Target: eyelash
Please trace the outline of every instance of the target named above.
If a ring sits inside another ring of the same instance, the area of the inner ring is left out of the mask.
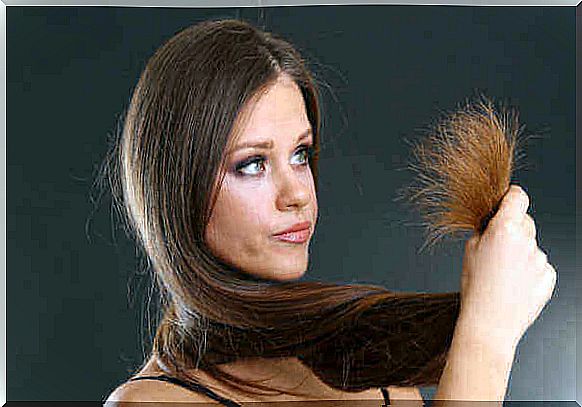
[[[245,177],[250,176],[250,177],[260,175],[258,174],[245,174],[242,170],[252,164],[259,163],[263,163],[266,161],[265,157],[261,155],[257,155],[244,160],[241,162],[235,165],[234,171],[236,175]],[[306,159],[304,163],[300,164],[302,166],[308,165],[312,158],[314,153],[314,149],[313,145],[307,144],[303,144],[296,150],[295,154],[306,151]]]

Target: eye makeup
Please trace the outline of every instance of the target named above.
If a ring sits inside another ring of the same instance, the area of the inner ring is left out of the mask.
[[[267,156],[258,154],[260,155],[254,155],[243,160],[235,164],[232,169],[231,172],[240,177],[257,176],[265,170],[265,164],[267,160]],[[300,153],[304,153],[304,156],[297,165],[303,166],[308,165],[314,153],[314,148],[312,143],[306,143],[299,146],[296,150],[293,155],[294,156]],[[256,171],[248,171],[245,169],[260,165],[261,167]]]
[[[236,164],[233,172],[238,176],[243,176],[256,175],[254,174],[250,174],[244,171],[244,170],[252,165],[261,164],[264,170],[264,165],[266,158],[260,155],[255,155],[257,156],[252,156]]]

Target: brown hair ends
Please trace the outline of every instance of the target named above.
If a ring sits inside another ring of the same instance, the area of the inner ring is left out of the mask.
[[[474,98],[465,100],[455,111],[446,112],[425,130],[426,135],[414,143],[409,168],[414,174],[414,182],[401,191],[399,198],[404,199],[420,212],[426,232],[425,242],[421,249],[432,246],[445,237],[458,237],[468,232],[481,235],[496,212],[503,197],[507,192],[514,172],[519,166],[520,150],[526,138],[522,137],[525,126],[519,124],[518,111],[502,104],[498,110],[491,99],[479,92]]]
[[[284,393],[302,395],[298,392],[273,389],[226,374],[219,365],[250,357],[297,357],[328,385],[346,391],[362,391],[373,387],[425,385],[437,384],[443,369],[459,310],[460,294],[396,293],[375,285],[341,285],[319,282],[275,282],[252,277],[216,259],[206,246],[203,237],[221,179],[224,154],[244,107],[283,73],[290,75],[300,88],[314,133],[315,153],[310,164],[317,181],[317,151],[321,134],[320,99],[315,81],[298,52],[286,41],[240,20],[218,20],[200,23],[178,33],[157,50],[148,62],[133,93],[122,132],[108,156],[107,169],[117,210],[123,213],[128,229],[146,256],[159,291],[162,316],[154,337],[152,353],[165,371],[185,381],[194,381],[193,370],[200,369],[228,386],[249,394]]]

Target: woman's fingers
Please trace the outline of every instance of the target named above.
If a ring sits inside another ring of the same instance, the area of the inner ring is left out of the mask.
[[[536,234],[536,227],[535,222],[532,217],[528,214],[526,213],[523,221],[524,225],[525,232],[527,237],[535,242]]]
[[[500,204],[498,211],[479,240],[471,239],[467,242],[461,279],[462,299],[466,312],[492,331],[511,332],[517,337],[521,336],[537,317],[540,311],[551,297],[556,279],[555,272],[548,262],[547,255],[537,246],[535,222],[527,212],[530,202],[526,193],[518,185],[512,185]]]
[[[557,278],[557,274],[554,268],[550,263],[546,263],[543,268],[542,276],[542,280],[537,290],[538,294],[542,300],[539,305],[540,309],[538,312],[544,307],[551,298],[555,289]]]
[[[546,276],[548,280],[548,284],[549,286],[548,290],[549,296],[548,294],[548,299],[551,298],[553,292],[557,281],[557,274],[553,266],[548,262],[545,266],[546,270]]]
[[[539,273],[543,273],[548,271],[547,266],[549,264],[547,260],[547,254],[541,250],[542,249],[537,248],[534,255],[535,257],[534,261],[535,267],[535,271]]]
[[[489,229],[491,234],[500,236],[504,236],[510,239],[510,241],[521,241],[524,236],[528,236],[535,232],[535,225],[530,224],[530,220],[527,220],[527,210],[529,206],[529,198],[522,188],[517,185],[511,185],[508,191],[501,201],[498,211],[491,221]]]
[[[504,221],[509,220],[521,219],[522,216],[526,214],[529,206],[529,197],[521,187],[517,185],[511,185],[508,191],[501,202],[495,218],[497,218]]]

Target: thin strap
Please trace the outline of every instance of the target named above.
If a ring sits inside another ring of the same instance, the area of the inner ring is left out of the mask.
[[[222,404],[229,407],[242,407],[241,404],[235,402],[231,400],[225,398],[219,395],[210,389],[206,387],[199,383],[188,383],[181,380],[177,378],[165,375],[160,375],[156,376],[140,376],[134,377],[129,379],[129,381],[144,380],[156,380],[168,382],[188,389],[194,392],[203,393],[213,400],[217,401]]]
[[[188,389],[195,392],[202,392],[210,398],[221,403],[222,404],[229,407],[242,407],[240,404],[216,394],[215,392],[199,383],[187,383],[177,378],[165,375],[160,375],[156,376],[139,376],[128,379],[129,381],[146,380],[156,380],[168,382]],[[390,406],[390,402],[388,390],[383,387],[380,388],[384,398],[385,406]]]
[[[383,387],[381,387],[381,391],[383,395],[386,407],[387,406],[391,405],[390,404],[389,394],[387,389]]]

